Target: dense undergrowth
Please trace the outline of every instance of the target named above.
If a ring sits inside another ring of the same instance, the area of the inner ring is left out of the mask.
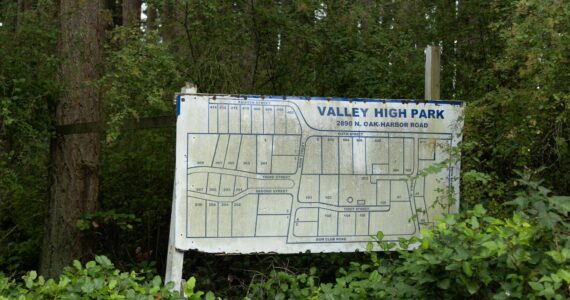
[[[516,198],[505,204],[513,207],[511,217],[499,218],[490,216],[482,205],[476,205],[473,209],[457,215],[447,215],[432,228],[423,230],[421,239],[414,238],[394,243],[382,241],[384,236],[380,231],[369,245],[368,262],[352,262],[349,267],[337,269],[337,278],[332,282],[323,281],[317,268],[313,267],[306,273],[294,273],[286,271],[273,271],[251,282],[246,293],[238,297],[253,299],[417,299],[493,299],[526,298],[567,299],[570,295],[570,222],[567,215],[570,211],[570,197],[552,195],[551,191],[525,175],[517,182],[526,188]],[[19,280],[10,279],[0,275],[0,299],[20,298],[27,299],[181,299],[180,295],[169,290],[173,284],[163,285],[160,277],[134,271],[121,273],[105,256],[99,256],[84,266],[76,260],[58,279],[45,280],[34,271],[28,273]],[[195,291],[196,279],[192,276],[183,287],[189,299],[199,298],[216,299],[213,292]],[[372,251],[373,243],[377,243],[383,250],[393,250],[393,254]],[[412,243],[418,245],[415,251],[402,250]]]

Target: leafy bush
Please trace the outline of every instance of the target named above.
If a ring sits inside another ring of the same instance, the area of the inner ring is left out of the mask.
[[[316,268],[312,267],[310,270],[309,274],[302,274],[296,275],[289,272],[281,271],[272,271],[266,280],[260,282],[256,282],[251,285],[249,293],[246,299],[285,299],[287,294],[287,298],[302,299],[314,298],[318,295],[319,289],[318,290],[319,283],[316,274]]]
[[[84,266],[78,261],[74,261],[72,267],[67,267],[58,279],[46,279],[32,270],[22,277],[23,283],[5,277],[0,272],[0,300],[9,299],[184,299],[178,293],[171,291],[172,282],[164,286],[160,277],[156,275],[151,281],[145,281],[145,277],[133,271],[129,272],[122,272],[114,267],[110,260],[104,256],[97,256],[94,261],[90,261]],[[193,292],[196,281],[193,277],[188,280],[184,288],[186,294],[189,299],[197,299],[205,294],[201,291]],[[215,299],[212,293],[207,293],[206,299]]]

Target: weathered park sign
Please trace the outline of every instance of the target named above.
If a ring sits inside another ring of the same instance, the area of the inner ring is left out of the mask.
[[[461,139],[463,103],[455,101],[406,101],[398,100],[241,96],[194,94],[180,94],[178,99],[175,193],[173,209],[173,246],[180,251],[195,249],[206,252],[227,253],[275,252],[279,253],[318,252],[350,252],[364,249],[371,236],[382,230],[387,241],[417,235],[422,227],[428,226],[442,213],[456,211],[458,203],[449,205],[449,194],[458,199],[459,183],[459,161],[450,158],[450,151]]]

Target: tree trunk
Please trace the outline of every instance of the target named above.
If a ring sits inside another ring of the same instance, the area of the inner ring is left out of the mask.
[[[29,2],[26,0],[18,0],[17,3],[17,7],[16,24],[15,29],[16,27],[16,32],[19,32],[22,26],[24,18],[25,12],[29,10],[30,8]]]
[[[106,0],[105,3],[106,8],[110,13],[111,18],[110,22],[112,22],[108,25],[117,26],[121,26],[123,21],[122,14],[122,3],[120,3],[116,0]]]
[[[251,75],[249,91],[251,94],[255,94],[257,74],[259,66],[259,61],[261,53],[260,46],[260,41],[258,24],[256,12],[256,0],[249,0],[249,13],[251,20],[251,42],[252,40],[251,49],[251,69],[250,73]]]
[[[42,251],[40,272],[49,277],[56,277],[65,266],[71,263],[73,259],[84,259],[91,254],[89,241],[76,225],[76,220],[86,213],[95,211],[98,207],[100,139],[99,132],[64,135],[55,137],[51,142],[50,191],[49,213]],[[60,0],[59,7],[60,32],[58,39],[58,54],[61,60],[60,77],[64,92],[56,108],[55,125],[63,125],[99,121],[100,113],[99,92],[95,82],[100,76],[100,66],[102,61],[103,39],[105,24],[103,16],[104,0]]]
[[[147,18],[146,20],[146,24],[147,28],[152,29],[156,29],[157,27],[157,23],[156,25],[157,19],[157,14],[158,16],[157,8],[152,4],[147,3],[146,14]]]
[[[159,10],[160,16],[160,24],[161,22],[160,33],[166,43],[171,43],[182,36],[184,36],[184,32],[181,22],[187,31],[189,28],[188,20],[188,15],[189,11],[187,10],[189,3],[187,2],[182,3],[178,0],[165,0]]]
[[[122,26],[140,26],[141,6],[141,0],[123,0],[122,5],[122,13],[123,19]]]

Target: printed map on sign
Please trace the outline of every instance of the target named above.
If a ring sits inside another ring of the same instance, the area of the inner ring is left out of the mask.
[[[195,95],[180,95],[177,131],[176,218],[176,246],[180,249],[197,249],[201,251],[239,253],[262,252],[293,253],[302,251],[325,252],[362,250],[378,231],[383,231],[386,241],[418,235],[420,228],[431,225],[441,213],[457,211],[457,204],[449,205],[449,193],[457,197],[459,163],[450,159],[450,149],[460,141],[462,102],[403,103],[397,100],[339,101],[320,98],[246,97]]]

